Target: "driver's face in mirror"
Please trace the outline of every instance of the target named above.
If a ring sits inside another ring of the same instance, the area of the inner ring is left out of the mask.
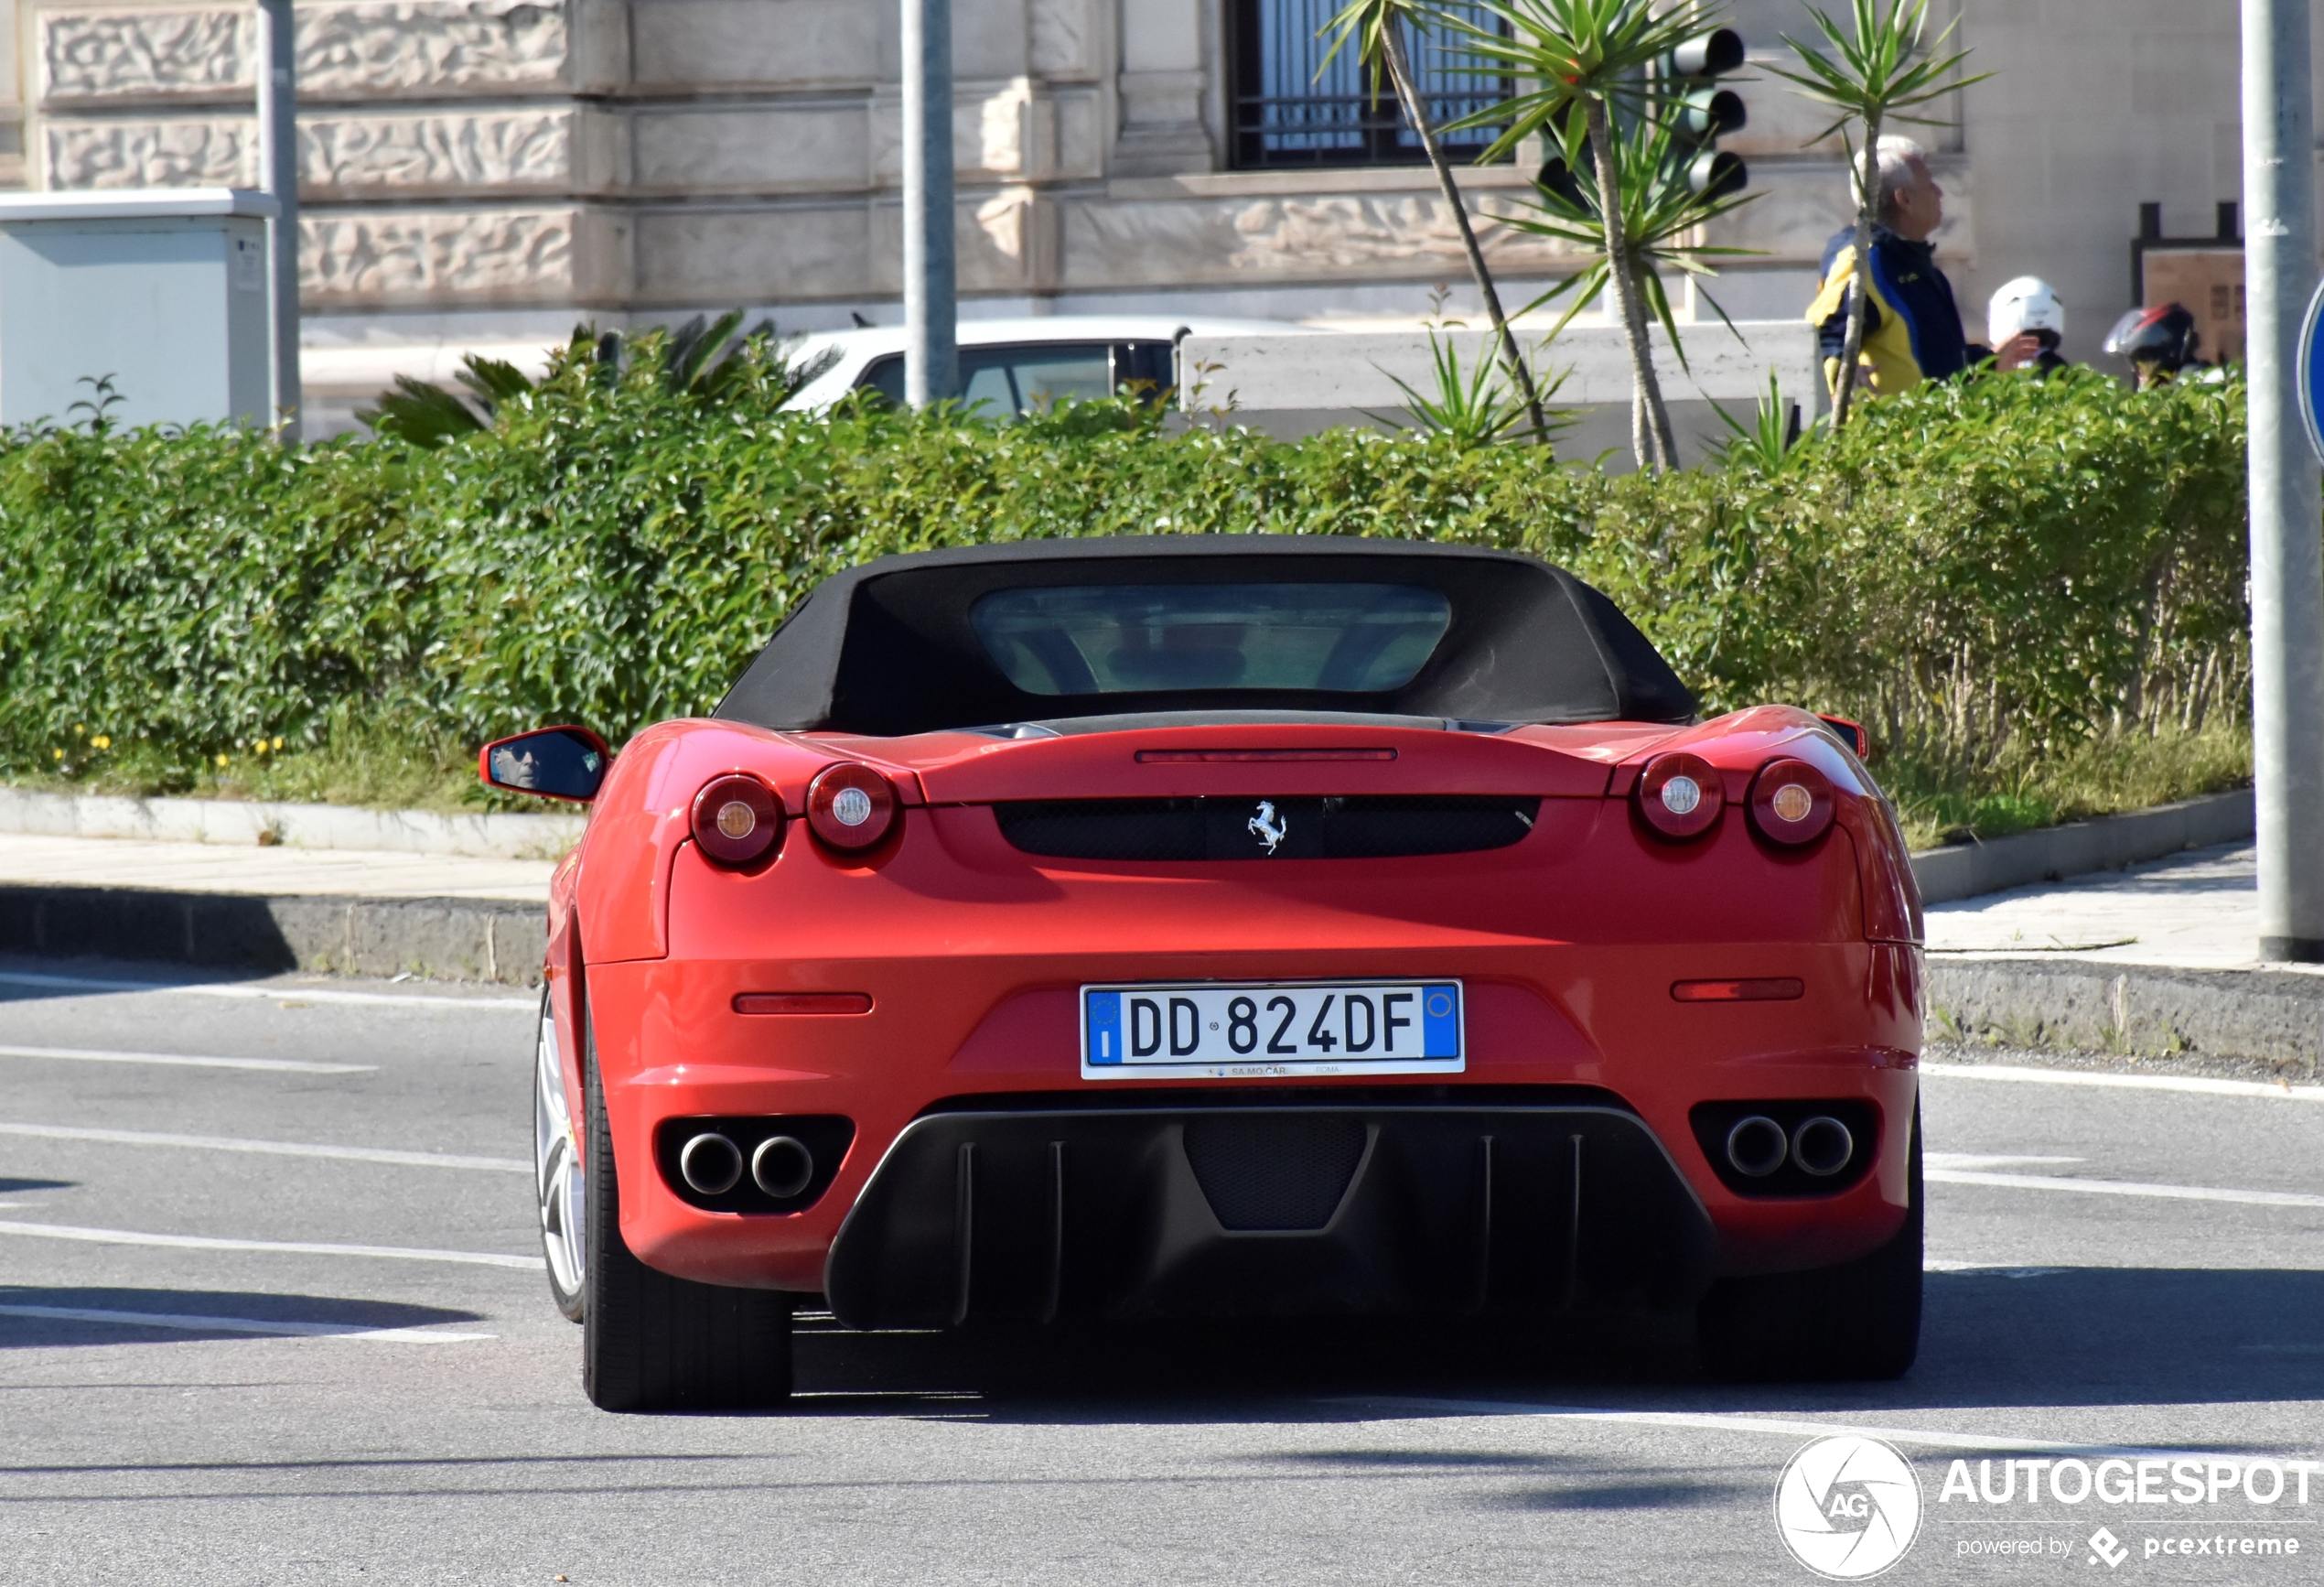
[[[591,740],[576,732],[555,729],[522,735],[490,749],[488,779],[493,785],[512,790],[584,801],[593,799],[603,778],[607,756]]]
[[[503,747],[495,750],[492,759],[493,776],[495,781],[514,788],[531,790],[536,787],[536,764],[530,751],[522,752],[511,747]]]

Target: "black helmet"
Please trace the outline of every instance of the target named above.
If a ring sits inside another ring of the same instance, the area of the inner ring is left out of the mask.
[[[2103,351],[2125,358],[2135,365],[2172,372],[2194,362],[2200,338],[2193,315],[2179,303],[2170,302],[2157,307],[2131,309],[2116,322],[2103,341]]]

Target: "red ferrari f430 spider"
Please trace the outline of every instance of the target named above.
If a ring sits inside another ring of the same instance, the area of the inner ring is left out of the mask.
[[[815,1294],[854,1328],[1253,1316],[1458,1316],[1544,1321],[1576,1308],[1691,1311],[1711,1370],[1751,1376],[1893,1377],[1916,1354],[1921,1272],[1920,906],[1899,834],[1850,725],[1774,705],[1699,721],[1695,699],[1641,633],[1588,584],[1530,556],[1450,545],[1252,534],[1027,542],[888,557],[832,577],[795,609],[711,717],[651,726],[614,755],[584,729],[552,727],[485,746],[479,770],[492,785],[593,804],[585,838],[554,874],[536,1085],[537,1189],[553,1294],[583,1329],[586,1392],[605,1409],[754,1407],[789,1394],[793,1305]]]

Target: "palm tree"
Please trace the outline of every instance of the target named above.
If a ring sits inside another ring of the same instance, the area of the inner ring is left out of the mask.
[[[1625,335],[1634,378],[1632,449],[1641,470],[1674,467],[1677,448],[1653,364],[1633,245],[1625,229],[1627,206],[1621,198],[1625,143],[1614,135],[1614,108],[1649,104],[1656,96],[1654,70],[1664,58],[1704,30],[1705,20],[1688,10],[1656,15],[1643,0],[1479,0],[1481,6],[1506,26],[1506,33],[1463,17],[1447,18],[1469,36],[1469,50],[1524,84],[1517,95],[1452,125],[1499,125],[1500,136],[1478,157],[1480,163],[1511,154],[1522,139],[1547,135],[1564,150],[1568,169],[1577,176],[1587,167],[1594,176],[1608,287]]]
[[[1799,54],[1803,70],[1770,66],[1772,73],[1793,83],[1804,96],[1834,109],[1838,113],[1811,144],[1855,124],[1861,129],[1861,153],[1856,182],[1859,201],[1854,244],[1854,283],[1834,399],[1833,425],[1836,428],[1848,421],[1871,296],[1870,237],[1879,205],[1877,146],[1884,124],[1890,119],[1931,124],[1928,119],[1898,113],[1990,77],[1990,73],[1949,81],[1947,77],[1969,53],[1964,50],[1937,58],[1960,19],[1947,25],[1921,59],[1929,0],[1853,0],[1852,38],[1824,12],[1811,8],[1809,15],[1833,52],[1829,55],[1787,36],[1783,41]]]
[[[1375,96],[1383,68],[1435,172],[1446,201],[1454,217],[1470,268],[1499,342],[1501,356],[1527,411],[1532,435],[1545,439],[1551,433],[1533,379],[1510,329],[1490,274],[1413,70],[1404,37],[1407,29],[1420,37],[1431,25],[1460,25],[1442,5],[1427,0],[1351,0],[1326,27],[1335,34],[1317,75],[1353,40],[1359,59],[1369,70]]]

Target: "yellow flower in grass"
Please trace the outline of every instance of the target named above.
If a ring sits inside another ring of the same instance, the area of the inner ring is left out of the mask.
[[[230,756],[224,752],[219,752],[215,758],[216,765],[222,770],[230,764]]]
[[[90,740],[91,746],[94,749],[102,750],[110,749],[112,741],[109,735],[96,735]]]
[[[60,761],[64,759],[65,753],[64,750],[59,748],[52,750],[52,756],[56,761]]]
[[[285,740],[282,736],[275,736],[272,741],[272,750],[277,752],[281,751],[284,747]]]

